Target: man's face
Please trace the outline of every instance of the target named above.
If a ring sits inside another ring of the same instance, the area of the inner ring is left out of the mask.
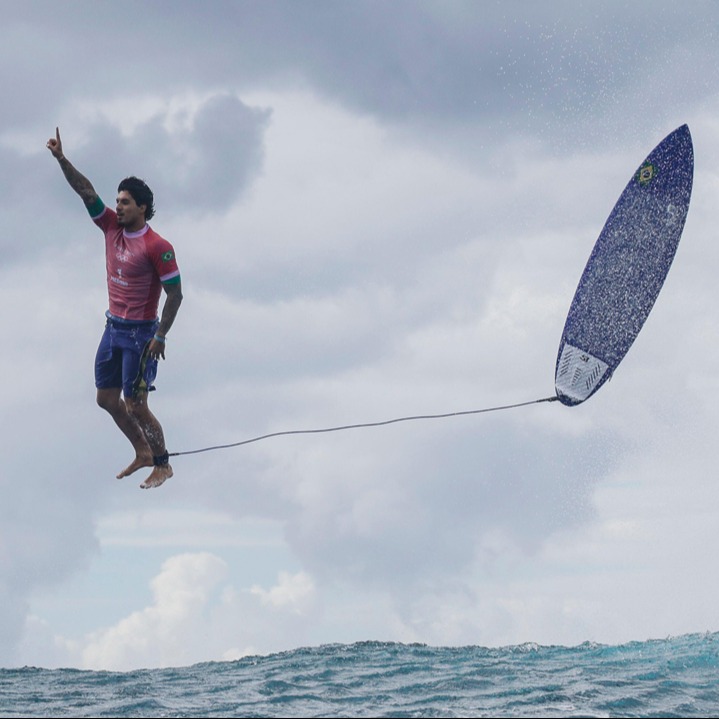
[[[146,206],[142,205],[138,206],[131,194],[127,190],[119,191],[116,201],[116,211],[119,225],[130,231],[140,230],[145,224],[145,214]]]

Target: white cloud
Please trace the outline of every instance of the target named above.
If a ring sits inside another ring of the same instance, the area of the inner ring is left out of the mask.
[[[263,604],[292,611],[293,613],[302,614],[302,606],[311,601],[315,591],[314,584],[309,574],[303,571],[293,575],[287,572],[280,572],[277,585],[268,591],[257,585],[253,586],[250,591],[261,599]]]
[[[179,665],[191,663],[204,634],[203,617],[217,584],[225,577],[227,569],[223,561],[208,552],[173,556],[165,562],[160,573],[152,582],[154,605],[135,612],[112,627],[96,632],[85,640],[81,650],[83,667],[112,669],[129,669],[133,667]]]
[[[174,666],[221,658],[233,659],[253,653],[263,653],[281,647],[276,636],[267,637],[269,628],[285,626],[289,633],[299,633],[312,611],[315,593],[314,581],[306,572],[279,572],[276,585],[267,589],[255,584],[249,589],[235,589],[228,581],[228,564],[214,553],[196,552],[171,556],[163,564],[159,573],[151,581],[153,604],[132,612],[112,626],[92,632],[81,638],[69,638],[51,634],[49,626],[37,617],[31,617],[26,628],[27,637],[22,648],[28,657],[40,652],[53,666],[71,665],[121,671],[139,667]]]

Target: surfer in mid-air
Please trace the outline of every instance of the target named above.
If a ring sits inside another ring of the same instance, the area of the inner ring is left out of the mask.
[[[123,478],[144,467],[152,467],[151,472],[141,485],[142,488],[158,487],[173,475],[161,425],[149,408],[148,393],[152,390],[159,358],[165,358],[166,339],[182,301],[180,274],[172,245],[152,230],[147,223],[154,215],[154,199],[152,191],[143,181],[135,177],[127,177],[119,184],[115,211],[104,205],[90,181],[75,168],[64,155],[59,129],[48,141],[47,147],[58,162],[70,186],[82,199],[93,221],[104,232],[109,303],[105,328],[95,359],[95,377],[98,405],[107,411],[135,449],[136,457],[117,477]],[[166,296],[161,316],[158,321],[159,299],[163,288]]]

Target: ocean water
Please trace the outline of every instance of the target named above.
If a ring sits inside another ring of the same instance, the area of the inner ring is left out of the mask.
[[[423,645],[373,642],[305,648],[267,656],[248,657],[237,661],[198,664],[189,667],[116,672],[63,669],[22,668],[0,670],[0,717],[719,717],[719,634],[692,635],[612,646],[587,643],[576,647],[548,646],[529,644],[492,649],[474,646],[440,648]]]

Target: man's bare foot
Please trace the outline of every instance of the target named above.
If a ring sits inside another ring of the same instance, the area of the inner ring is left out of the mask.
[[[168,463],[160,466],[155,466],[153,470],[140,486],[142,489],[160,487],[165,481],[173,476],[173,472],[172,468]]]
[[[150,452],[147,456],[138,454],[133,462],[121,472],[117,476],[118,480],[125,477],[144,467],[153,466],[153,456]]]

